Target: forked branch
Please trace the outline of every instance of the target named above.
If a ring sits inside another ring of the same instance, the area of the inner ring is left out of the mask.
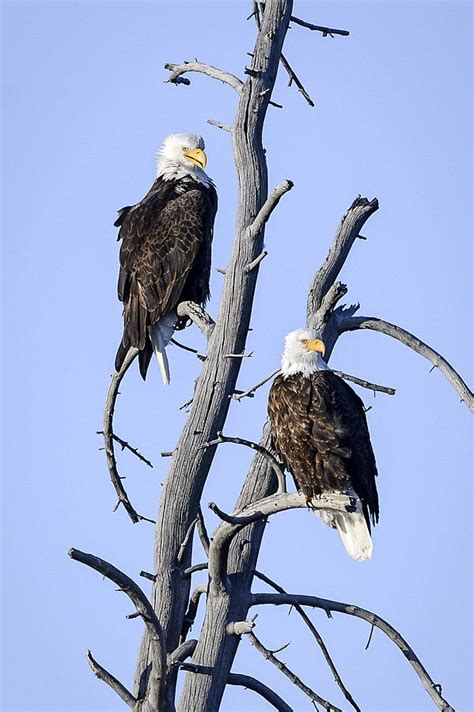
[[[113,582],[129,597],[145,624],[150,638],[152,663],[147,690],[147,699],[157,700],[160,705],[164,695],[164,683],[167,665],[163,631],[154,611],[145,594],[136,583],[125,574],[107,561],[93,555],[71,548],[68,553],[73,560],[78,561],[94,569]]]
[[[283,674],[289,678],[291,682],[303,692],[314,702],[320,705],[329,712],[343,712],[340,708],[329,702],[323,698],[301,681],[299,677],[280,660],[276,657],[274,653],[264,646],[254,633],[251,632],[246,635],[252,644],[264,657],[275,665]]]
[[[413,650],[396,629],[378,615],[357,606],[309,595],[289,594],[256,593],[252,595],[251,605],[271,604],[276,605],[297,605],[323,609],[328,615],[334,612],[342,613],[360,618],[381,630],[392,640],[412,666],[426,690],[439,709],[443,712],[454,712],[454,710],[441,695],[441,686],[434,683],[421,662]]]
[[[210,507],[223,521],[214,534],[209,551],[210,592],[215,593],[225,591],[229,586],[226,573],[228,552],[232,540],[241,529],[249,524],[264,519],[275,513],[296,508],[309,508],[308,502],[301,492],[296,493],[272,495],[247,506],[231,515],[222,512],[214,503],[210,503]],[[340,494],[331,493],[321,495],[311,500],[310,509],[324,509],[347,512],[361,511],[361,503],[357,498]]]

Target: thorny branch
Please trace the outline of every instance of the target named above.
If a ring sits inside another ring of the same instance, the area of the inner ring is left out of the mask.
[[[124,573],[108,562],[96,556],[71,548],[68,553],[73,560],[78,561],[94,569],[113,582],[127,595],[135,606],[137,612],[142,618],[148,631],[152,647],[152,668],[149,676],[147,694],[147,698],[157,700],[160,705],[164,695],[164,683],[167,665],[163,631],[154,611],[146,596],[137,584]]]
[[[275,605],[294,605],[307,606],[324,610],[328,615],[332,612],[343,613],[363,619],[381,630],[392,640],[412,666],[420,679],[424,687],[434,702],[442,712],[455,712],[449,704],[441,695],[440,685],[435,684],[413,650],[396,629],[378,615],[357,606],[309,595],[289,594],[279,593],[275,594],[257,593],[252,595],[252,605],[270,604]]]
[[[114,433],[112,433],[113,440],[117,442],[121,447],[122,451],[126,449],[136,456],[140,460],[144,463],[151,468],[153,468],[153,465],[150,460],[143,456],[137,448],[131,446],[129,442],[124,440],[118,436]],[[96,431],[96,434],[100,435],[104,435],[104,431]]]
[[[284,674],[289,678],[292,683],[306,694],[311,700],[324,707],[329,712],[343,712],[343,711],[317,694],[310,688],[292,671],[267,648],[260,641],[253,632],[250,632],[246,635],[252,644],[265,658],[271,662]]]

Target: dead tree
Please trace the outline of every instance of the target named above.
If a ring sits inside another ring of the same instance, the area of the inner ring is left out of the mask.
[[[265,226],[280,199],[294,186],[288,179],[268,193],[267,168],[261,133],[280,63],[310,106],[313,102],[282,51],[289,22],[327,35],[348,35],[347,31],[315,25],[293,16],[293,0],[270,0],[253,4],[253,16],[257,23],[257,38],[244,79],[197,61],[166,65],[171,83],[187,85],[191,72],[203,73],[228,85],[237,93],[237,110],[232,127],[215,120],[208,121],[231,134],[239,185],[239,194],[234,243],[216,321],[193,303],[181,303],[178,313],[188,316],[207,338],[207,351],[190,407],[189,415],[172,458],[160,502],[155,534],[154,573],[142,574],[154,582],[150,601],[137,584],[110,563],[72,548],[69,556],[101,572],[128,595],[146,626],[137,667],[135,691],[130,692],[89,654],[87,659],[94,673],[114,689],[127,706],[138,711],[212,712],[218,711],[226,685],[244,685],[262,696],[277,710],[291,710],[288,704],[259,680],[230,671],[237,648],[243,636],[317,705],[336,712],[340,709],[310,688],[255,636],[251,615],[255,606],[292,604],[309,628],[349,706],[361,710],[338,673],[322,639],[305,610],[309,607],[359,617],[388,636],[410,663],[439,710],[453,710],[410,646],[388,622],[363,608],[310,595],[290,594],[257,570],[257,558],[266,520],[279,511],[306,506],[302,494],[286,492],[284,472],[271,452],[268,427],[264,427],[259,444],[222,435],[231,402],[250,396],[274,374],[242,393],[235,388],[245,349],[258,273],[266,252],[263,248]],[[358,329],[371,329],[393,337],[426,358],[445,375],[469,408],[474,411],[474,395],[446,359],[405,329],[375,317],[358,315],[358,305],[337,306],[348,290],[337,278],[366,221],[378,208],[378,201],[358,196],[343,216],[323,265],[317,270],[309,290],[306,323],[326,342],[328,358],[340,334]],[[210,541],[205,530],[201,509],[201,495],[218,445],[229,442],[251,447],[257,452],[245,479],[233,514],[225,514],[215,503],[209,506],[223,520]],[[120,372],[113,376],[106,402],[103,431],[108,468],[117,496],[117,507],[123,505],[133,523],[145,518],[134,509],[117,468],[115,442],[146,461],[145,457],[113,433],[113,417],[119,385],[138,352],[131,348]],[[321,496],[320,507],[342,510],[361,506],[353,497]],[[203,593],[206,598],[205,619],[197,640],[187,638]],[[209,560],[193,565],[193,536],[197,530]],[[191,591],[192,572],[208,568],[209,583]],[[340,375],[364,387],[393,394],[395,390],[344,374]],[[255,578],[271,586],[275,593],[253,593],[250,589]],[[178,670],[187,671],[181,698],[175,701]]]

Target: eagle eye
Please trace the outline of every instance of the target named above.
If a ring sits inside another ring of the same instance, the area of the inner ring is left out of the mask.
[[[183,152],[190,150],[188,148],[188,147],[183,146],[182,148]]]
[[[308,339],[302,339],[301,341],[302,345],[305,345],[303,346],[307,345],[308,341]]]

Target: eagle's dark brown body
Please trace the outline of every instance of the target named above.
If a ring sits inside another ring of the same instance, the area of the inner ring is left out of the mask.
[[[164,180],[159,176],[143,200],[135,206],[123,208],[115,224],[120,227],[118,239],[122,241],[120,253],[120,270],[118,284],[118,296],[124,307],[124,328],[123,337],[116,358],[115,366],[118,371],[130,346],[139,348],[140,370],[144,378],[152,353],[148,328],[163,316],[175,309],[180,302],[188,300],[204,305],[209,297],[209,287],[213,226],[217,205],[217,195],[213,184],[205,185],[187,176],[178,180]]]
[[[280,375],[274,381],[270,390],[268,406],[274,447],[293,476],[296,485],[310,501],[313,496],[330,491],[347,491],[354,489],[361,501],[367,523],[370,527],[370,517],[374,523],[378,520],[379,508],[375,478],[377,471],[362,401],[346,382],[330,370],[320,370],[307,377],[300,373],[284,377]]]

